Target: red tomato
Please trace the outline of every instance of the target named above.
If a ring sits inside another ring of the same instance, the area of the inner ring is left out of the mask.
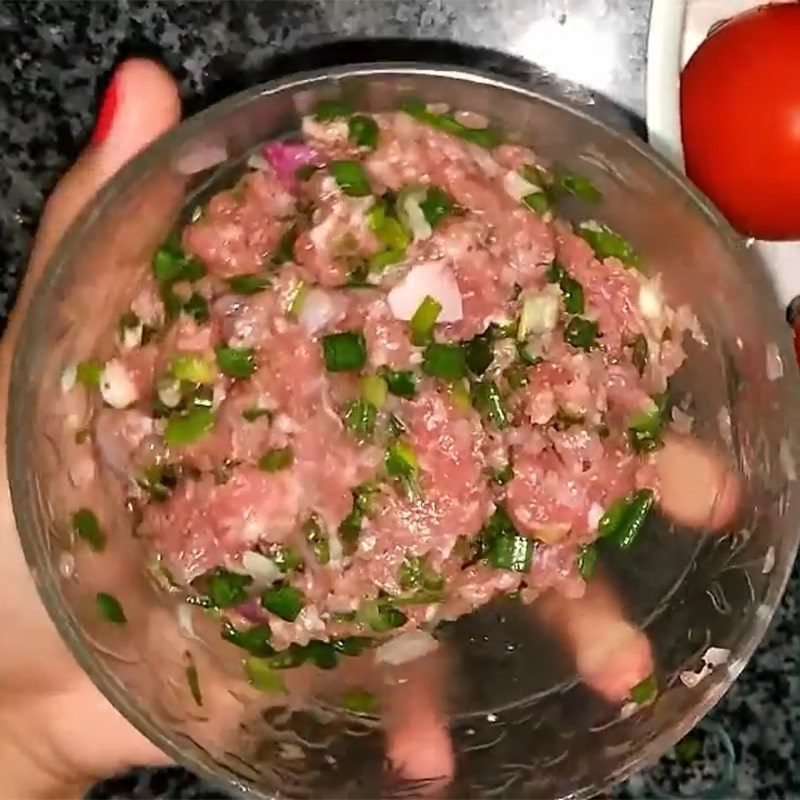
[[[682,135],[687,174],[715,203],[736,229],[744,234],[766,239],[800,238],[800,2],[759,7],[724,24],[703,43],[685,67],[681,82]]]

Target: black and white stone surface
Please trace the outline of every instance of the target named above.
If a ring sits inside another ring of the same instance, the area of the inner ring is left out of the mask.
[[[15,295],[45,197],[89,138],[97,98],[116,60],[129,53],[161,58],[178,78],[187,114],[242,88],[289,72],[341,62],[413,58],[473,66],[527,79],[531,61],[583,87],[585,98],[607,104],[619,123],[643,131],[644,76],[649,0],[263,0],[258,2],[17,2],[0,1],[0,331]],[[702,752],[685,765],[669,754],[654,768],[615,788],[615,797],[665,797],[800,798],[800,575],[796,569],[766,642],[696,735]],[[136,772],[95,787],[93,797],[218,797],[220,791],[202,784],[180,768]],[[723,746],[728,736],[733,749],[732,771],[722,786],[717,781],[730,765]],[[392,39],[375,45],[375,37]]]

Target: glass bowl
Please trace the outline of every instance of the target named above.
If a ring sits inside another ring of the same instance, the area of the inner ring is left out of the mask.
[[[116,708],[168,754],[208,780],[259,796],[370,797],[427,790],[387,780],[381,720],[368,714],[352,714],[331,702],[325,686],[314,687],[315,702],[280,704],[247,685],[239,662],[204,644],[202,614],[190,634],[168,593],[157,591],[145,568],[143,544],[134,537],[120,487],[80,456],[75,434],[87,414],[86,399],[60,389],[64,365],[108,350],[110,331],[149,268],[149,258],[170,228],[218,187],[231,184],[254,147],[298,128],[299,118],[323,98],[346,97],[359,109],[390,110],[406,93],[478,112],[544,156],[592,177],[606,198],[596,215],[631,239],[673,303],[690,303],[709,342],[693,348],[672,389],[695,420],[695,435],[720,452],[742,476],[744,501],[735,525],[721,533],[688,531],[655,516],[634,553],[607,559],[604,568],[617,586],[628,618],[646,630],[654,649],[661,692],[653,704],[619,709],[589,693],[548,635],[525,618],[518,604],[500,601],[441,630],[450,657],[445,703],[457,764],[455,781],[444,791],[455,797],[586,797],[655,759],[699,721],[742,670],[765,631],[784,588],[798,545],[796,475],[800,399],[790,347],[765,270],[702,196],[658,156],[633,136],[615,131],[550,90],[544,93],[462,69],[373,64],[300,75],[259,86],[220,103],[164,136],[119,173],[75,223],[52,258],[26,318],[14,358],[8,431],[11,491],[22,546],[43,602],[79,663]],[[103,555],[72,547],[69,514],[83,504],[93,507],[108,531],[109,545]],[[98,620],[93,603],[97,591],[110,590],[123,601],[129,623],[118,627]],[[181,173],[182,163],[224,146],[228,161],[188,177]],[[716,664],[699,682],[690,679],[711,646]],[[202,684],[201,706],[186,679],[196,673]]]

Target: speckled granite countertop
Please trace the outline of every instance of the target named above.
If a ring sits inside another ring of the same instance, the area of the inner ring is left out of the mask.
[[[188,114],[246,85],[295,70],[344,61],[414,58],[471,65],[529,79],[528,59],[584,87],[580,95],[620,123],[643,131],[644,75],[649,0],[356,0],[309,0],[217,3],[97,2],[0,2],[0,313],[0,329],[12,302],[45,195],[86,141],[91,127],[95,99],[114,62],[125,53],[149,54],[162,58],[178,77]],[[655,767],[615,788],[615,797],[699,796],[716,783],[715,797],[800,798],[800,573],[796,569],[766,642],[694,738],[705,745],[700,755],[684,763],[693,743],[683,748],[680,759],[670,753]],[[154,772],[142,771],[106,782],[94,790],[93,797],[217,797],[220,793],[177,768]],[[375,36],[395,38],[377,48],[363,40]],[[726,752],[727,736],[732,743],[733,768]],[[297,56],[297,49],[314,47],[313,52]]]

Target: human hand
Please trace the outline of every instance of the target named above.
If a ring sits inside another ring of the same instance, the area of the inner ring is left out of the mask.
[[[127,722],[100,693],[78,666],[58,635],[38,595],[23,556],[15,528],[8,486],[5,456],[0,462],[0,600],[7,622],[0,629],[0,650],[4,655],[0,672],[0,770],[4,776],[0,796],[16,797],[79,796],[95,779],[134,764],[166,763],[166,757]],[[119,65],[106,92],[90,145],[54,190],[44,210],[24,284],[0,348],[0,429],[5,453],[7,405],[11,360],[22,317],[44,266],[67,227],[105,182],[139,151],[180,120],[180,102],[175,82],[161,67],[147,60],[131,59]]]

